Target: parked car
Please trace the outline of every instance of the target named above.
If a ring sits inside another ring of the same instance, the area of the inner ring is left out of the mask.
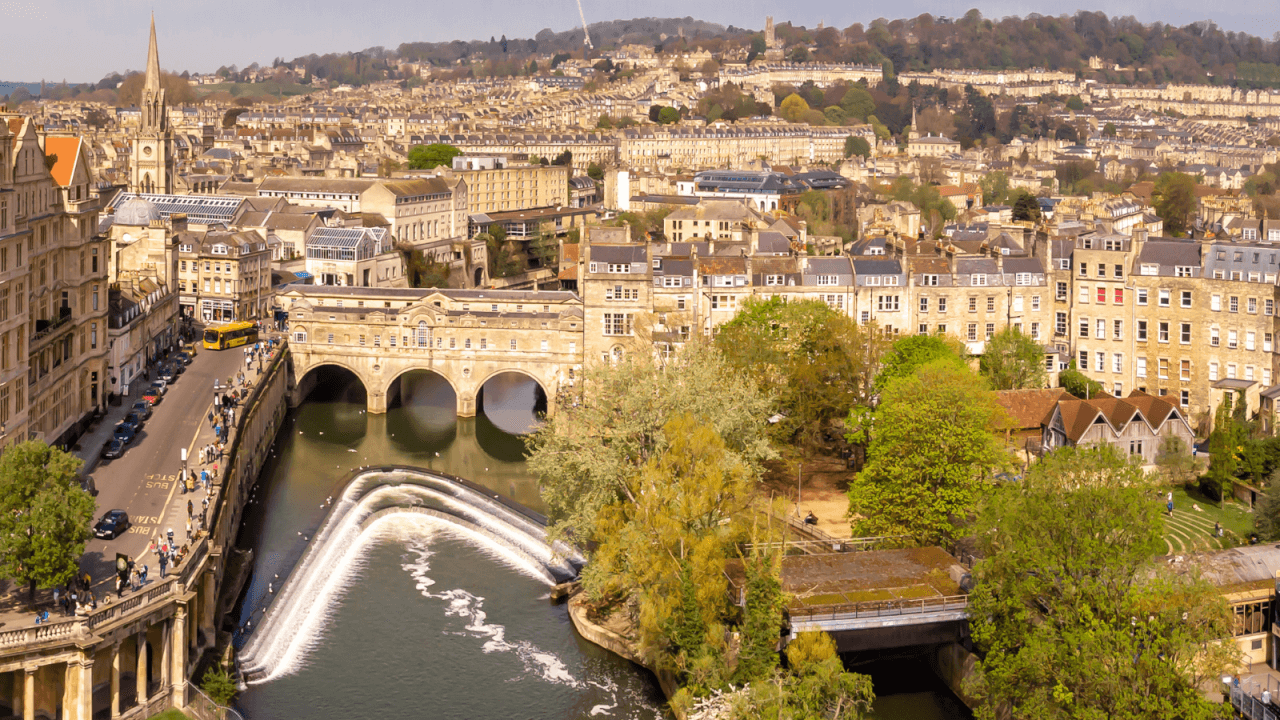
[[[113,437],[121,441],[125,445],[129,444],[136,438],[136,429],[132,426],[122,422],[116,426],[113,432]]]
[[[176,359],[180,361],[184,365],[189,365],[193,359],[192,355],[185,351],[177,353]]]
[[[151,407],[157,404],[161,401],[161,395],[156,394],[154,390],[149,388],[147,392],[143,396],[143,401],[147,402]]]
[[[168,383],[163,380],[158,380],[151,382],[149,389],[159,396],[163,396],[167,391]]]
[[[168,366],[164,366],[159,370],[158,375],[159,378],[167,383],[172,383],[176,376],[173,370]]]
[[[175,356],[172,361],[166,364],[167,366],[175,376],[183,374],[186,368],[184,363],[180,359]]]
[[[121,457],[124,451],[125,447],[124,443],[120,440],[114,437],[107,442],[102,454],[103,459],[115,459]]]
[[[107,539],[114,539],[127,530],[131,524],[127,512],[119,509],[107,511],[94,527],[94,534],[96,538]]]
[[[145,399],[135,402],[131,407],[131,412],[138,415],[144,421],[150,418],[153,413],[151,405],[153,404],[148,401]]]
[[[144,420],[140,414],[131,411],[126,416],[122,422],[133,425],[136,431],[140,431],[144,424]]]

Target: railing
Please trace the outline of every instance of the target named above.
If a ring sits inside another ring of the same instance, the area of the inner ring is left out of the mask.
[[[1241,687],[1231,687],[1230,696],[1231,705],[1245,718],[1252,720],[1280,720],[1280,713],[1276,710],[1274,705],[1264,704],[1261,699],[1245,692]]]
[[[742,546],[745,553],[749,553],[754,550],[773,550],[782,549],[784,553],[794,550],[807,554],[858,552],[874,550],[898,549],[914,545],[914,540],[910,536],[895,535],[853,538],[836,538],[828,536],[829,539],[819,540],[790,540],[778,542],[758,543],[747,543]]]
[[[807,623],[873,617],[916,615],[929,613],[967,609],[968,597],[964,595],[938,596],[914,599],[899,599],[855,602],[807,607],[789,607],[788,612],[793,620],[801,620]]]

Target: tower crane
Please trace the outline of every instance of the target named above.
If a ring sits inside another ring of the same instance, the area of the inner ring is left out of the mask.
[[[577,4],[584,33],[584,44],[587,49],[594,49],[590,39],[582,7],[581,0],[577,0]]]

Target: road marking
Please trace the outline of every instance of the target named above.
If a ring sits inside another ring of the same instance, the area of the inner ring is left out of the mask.
[[[162,531],[163,518],[168,514],[170,507],[179,482],[176,478],[171,487],[162,509],[161,521],[151,534],[151,539],[155,540]],[[197,426],[187,451],[188,462],[189,462],[196,443],[202,428],[202,424],[209,412],[213,411],[213,404],[212,400],[207,408],[208,412],[202,412],[197,418]]]

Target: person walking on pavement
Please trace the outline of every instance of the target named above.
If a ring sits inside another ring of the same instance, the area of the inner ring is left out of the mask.
[[[192,540],[192,527],[191,518],[186,519],[186,533],[187,543],[190,543]]]
[[[1174,505],[1172,492],[1170,491],[1167,496],[1167,507],[1168,515],[1172,516]]]
[[[193,501],[189,498],[187,506],[188,518],[192,517],[194,512],[194,506]]]

